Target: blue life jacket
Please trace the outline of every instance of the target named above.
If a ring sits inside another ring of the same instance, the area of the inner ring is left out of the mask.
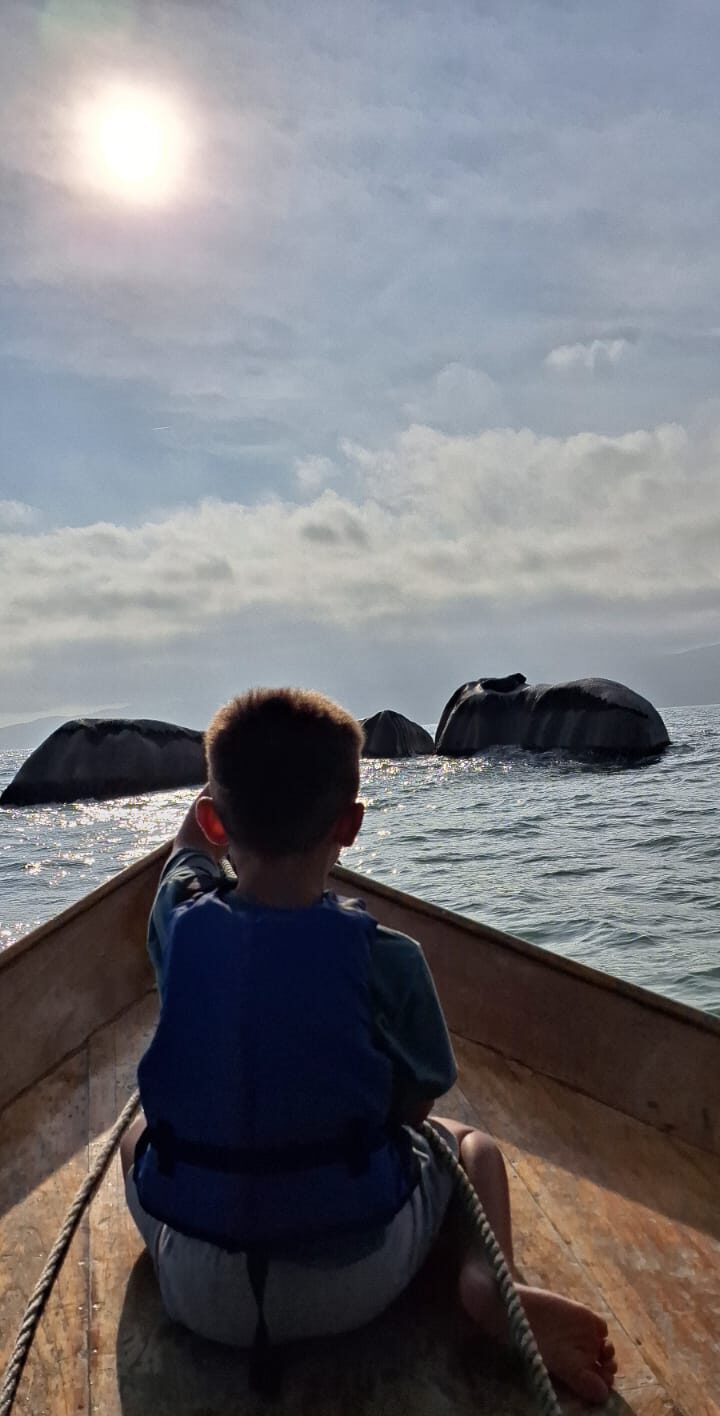
[[[142,1208],[174,1228],[231,1250],[282,1249],[282,1242],[387,1224],[406,1202],[416,1178],[409,1133],[389,1124],[393,1087],[392,1062],[373,1042],[370,991],[370,943],[377,924],[364,910],[339,905],[330,897],[307,909],[277,911],[213,893],[174,912],[169,933],[165,996],[156,1033],[138,1068],[138,1082],[148,1125],[136,1152],[135,1179]]]

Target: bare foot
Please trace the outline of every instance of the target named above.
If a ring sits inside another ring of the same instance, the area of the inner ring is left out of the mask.
[[[549,1371],[585,1401],[599,1405],[608,1400],[617,1367],[614,1357],[614,1349],[607,1339],[607,1323],[585,1306],[551,1292],[518,1284],[517,1289],[540,1351]],[[483,1264],[467,1263],[460,1276],[460,1296],[466,1310],[486,1333],[502,1341],[507,1341],[507,1317],[493,1277]]]

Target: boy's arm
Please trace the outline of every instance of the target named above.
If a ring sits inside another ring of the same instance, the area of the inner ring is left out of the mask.
[[[199,825],[196,816],[196,804],[207,793],[205,787],[189,808],[173,841],[170,854],[163,868],[148,924],[147,948],[155,973],[159,994],[163,996],[168,934],[173,910],[219,887],[225,878],[221,862],[226,853],[225,845],[213,845]]]
[[[379,927],[372,951],[371,987],[376,1038],[380,1047],[391,1059],[395,1076],[393,1115],[398,1122],[418,1128],[430,1113],[437,1098],[449,1090],[457,1079],[457,1070],[448,1031],[432,978],[420,946],[407,936]]]

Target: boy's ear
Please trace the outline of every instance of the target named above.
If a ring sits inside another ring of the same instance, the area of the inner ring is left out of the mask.
[[[348,847],[353,844],[360,830],[364,818],[365,806],[363,802],[356,800],[343,814],[338,820],[335,830],[335,837],[337,844],[343,847]]]
[[[196,801],[195,808],[196,820],[201,830],[211,845],[221,847],[226,845],[228,840],[227,834],[218,814],[214,802],[210,796],[202,796]]]

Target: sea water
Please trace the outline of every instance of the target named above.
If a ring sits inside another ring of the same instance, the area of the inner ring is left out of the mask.
[[[368,812],[358,844],[343,854],[344,865],[637,984],[720,1015],[720,954],[718,854],[720,827],[720,705],[663,711],[673,744],[660,758],[638,766],[584,763],[557,752],[535,754],[516,749],[492,749],[469,759],[428,758],[363,762],[361,785]],[[195,792],[182,790],[111,801],[0,810],[0,949],[46,920],[172,835]],[[25,754],[0,752],[0,789],[14,776]]]

